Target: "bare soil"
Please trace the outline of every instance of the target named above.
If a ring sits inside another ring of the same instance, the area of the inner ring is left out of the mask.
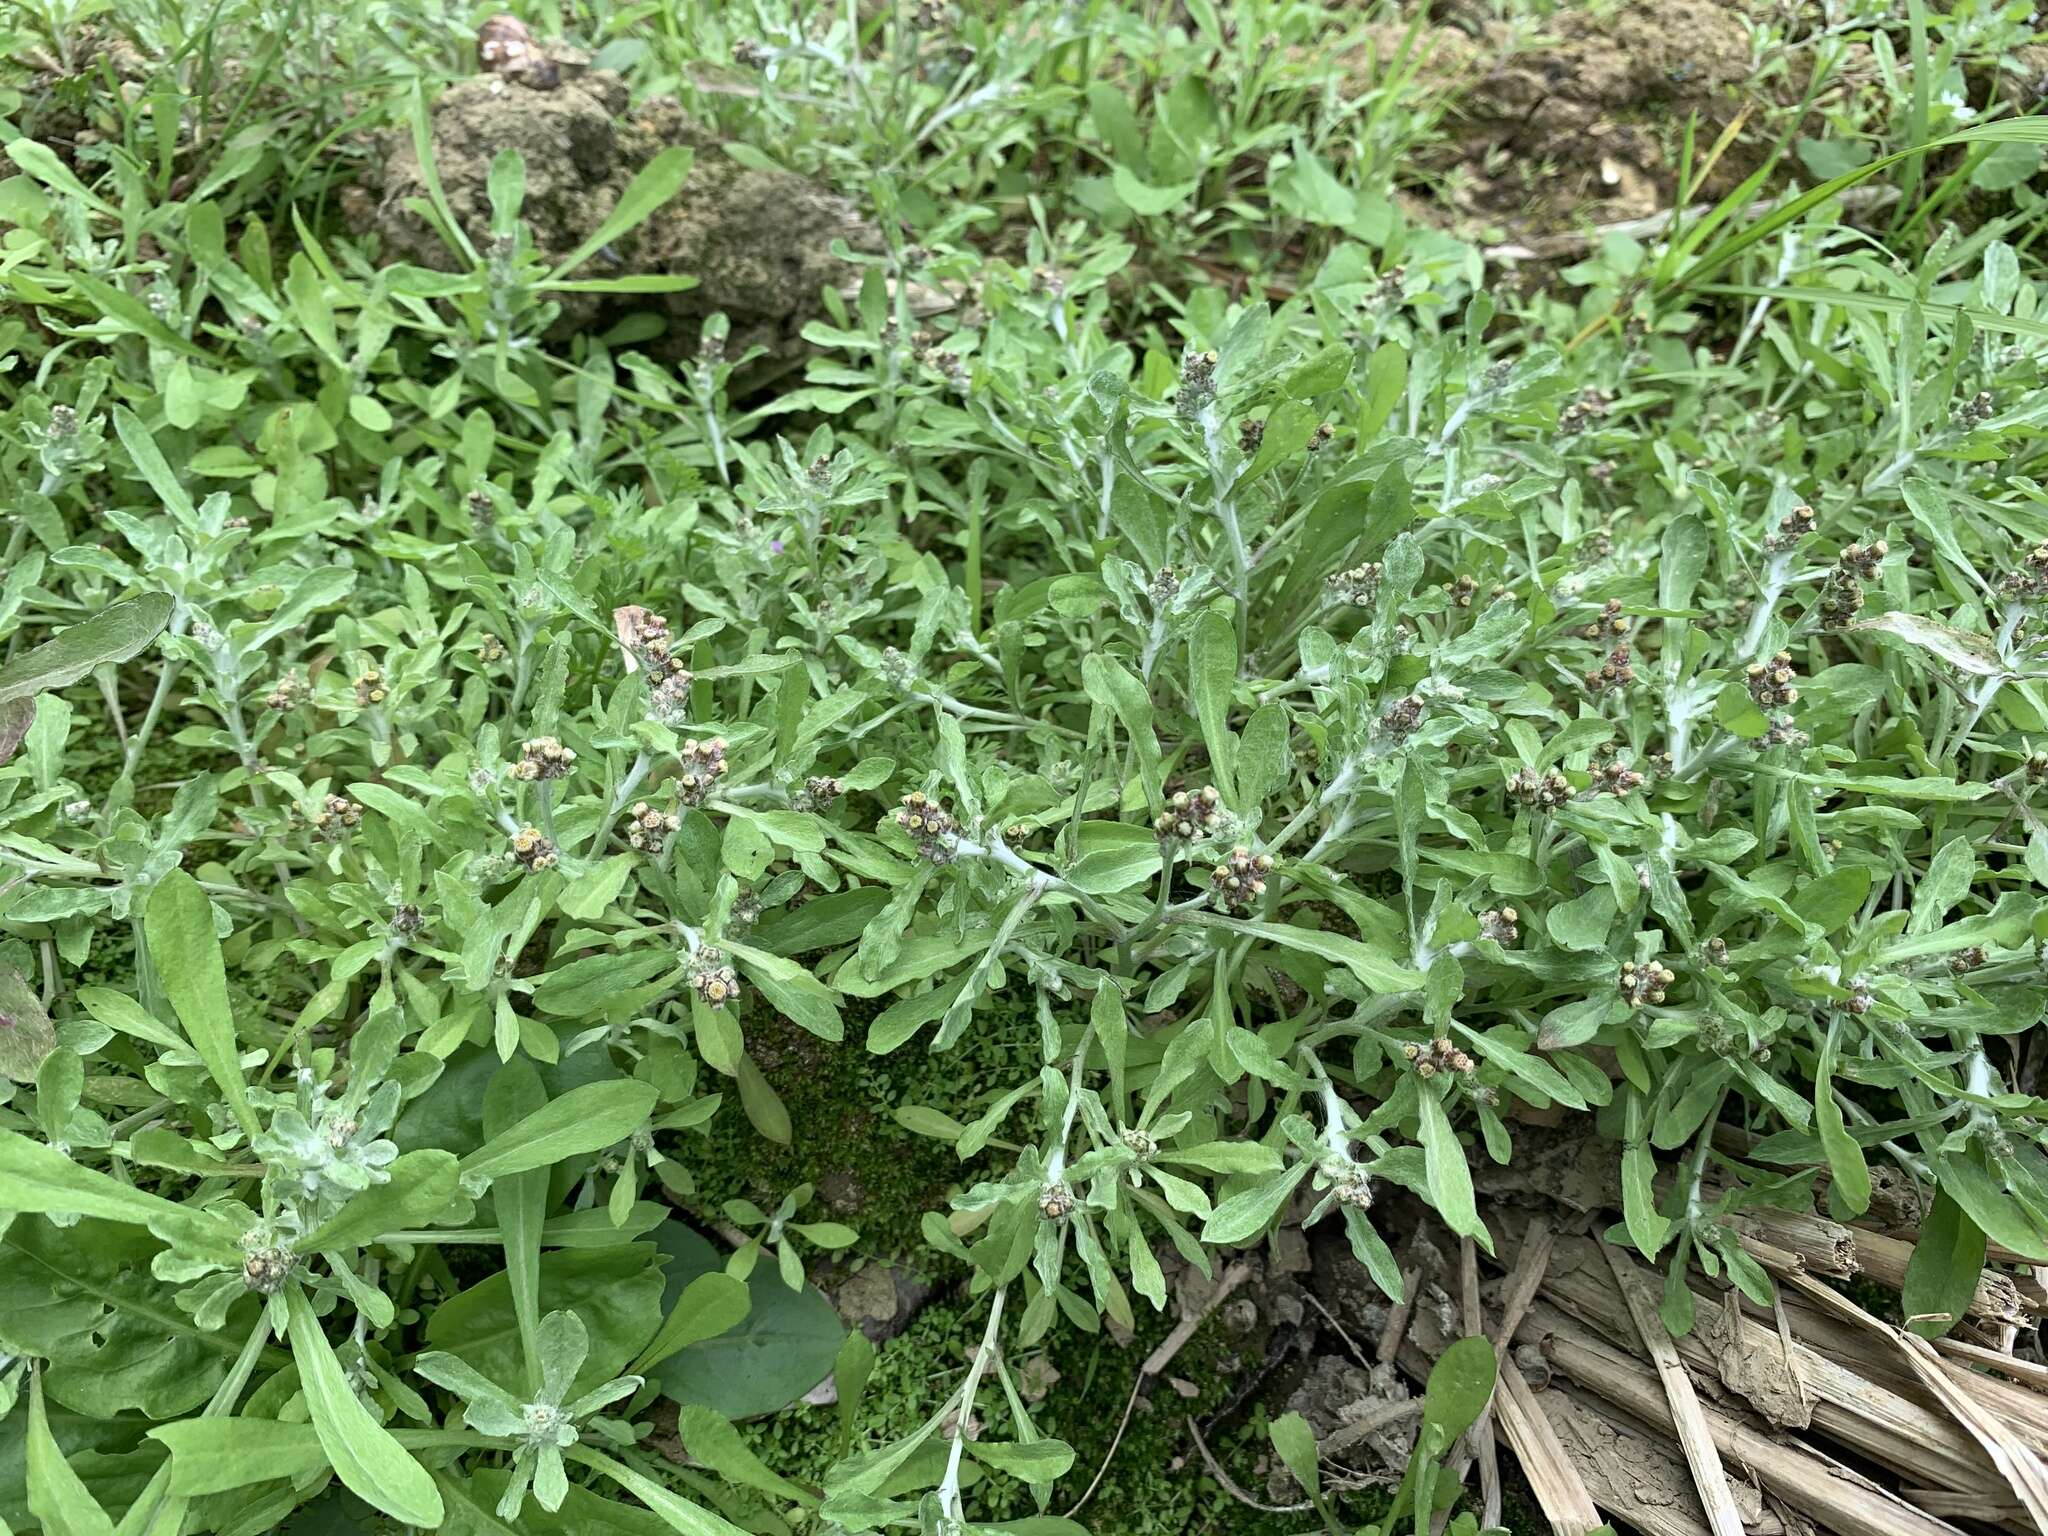
[[[1641,217],[1672,204],[1684,124],[1697,113],[1696,145],[1701,156],[1750,99],[1751,30],[1743,8],[1717,0],[1632,0],[1615,10],[1563,7],[1536,37],[1514,34],[1499,22],[1440,16],[1414,44],[1423,80],[1455,97],[1429,194],[1411,199],[1413,210],[1433,223],[1506,228],[1518,236]],[[1386,70],[1402,42],[1403,29],[1385,25],[1354,56],[1360,86]],[[1739,173],[1740,155],[1724,161],[1722,180]]]
[[[563,70],[560,85],[548,90],[491,73],[451,85],[431,106],[434,166],[457,222],[481,250],[490,237],[489,169],[494,158],[507,147],[520,151],[526,166],[524,217],[539,253],[554,261],[568,255],[604,222],[633,176],[670,145],[689,146],[696,155],[685,189],[632,233],[592,259],[578,277],[601,278],[630,273],[691,274],[698,284],[680,293],[633,297],[635,309],[658,303],[672,320],[666,352],[694,350],[702,319],[715,311],[729,316],[733,352],[757,344],[785,352],[817,308],[821,289],[850,282],[856,272],[831,251],[838,239],[854,250],[877,250],[877,234],[850,202],[787,170],[744,166],[671,98],[631,106],[624,81],[609,72]],[[398,135],[389,146],[381,194],[368,218],[387,259],[447,270],[456,260],[411,204],[427,200],[427,186],[409,136]],[[565,332],[589,325],[601,311],[601,299],[570,297],[560,323]]]

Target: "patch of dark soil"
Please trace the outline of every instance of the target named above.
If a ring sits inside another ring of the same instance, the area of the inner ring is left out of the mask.
[[[526,167],[526,195],[522,213],[539,253],[553,262],[568,256],[603,223],[634,176],[665,148],[687,145],[696,157],[680,194],[575,275],[588,279],[634,274],[688,274],[697,286],[678,293],[633,296],[633,306],[659,308],[672,322],[666,346],[677,353],[695,348],[700,320],[717,311],[730,317],[732,350],[758,345],[785,352],[817,308],[821,289],[850,282],[855,270],[831,252],[835,240],[866,252],[880,248],[876,233],[850,202],[789,171],[745,165],[668,97],[631,106],[624,82],[615,74],[564,67],[557,88],[545,89],[491,73],[450,86],[430,107],[433,164],[457,223],[481,251],[490,241],[489,171],[494,158],[507,148],[519,150]],[[458,263],[428,222],[408,205],[427,201],[427,185],[409,135],[399,134],[390,143],[380,198],[362,210],[368,227],[380,235],[384,258],[447,271]],[[602,297],[567,295],[558,329],[567,334],[587,326],[604,310]]]
[[[1454,96],[1429,200],[1412,199],[1413,211],[1435,223],[1507,225],[1519,234],[1643,217],[1671,204],[1679,149],[1687,118],[1699,114],[1696,144],[1701,155],[1742,108],[1752,68],[1749,24],[1740,7],[1715,0],[1632,0],[1616,10],[1563,7],[1534,39],[1491,21],[1426,27],[1414,46],[1423,82]],[[1384,73],[1402,40],[1402,28],[1376,27],[1369,48],[1358,53],[1358,69]],[[1740,143],[1722,162],[1709,193],[1744,173]]]

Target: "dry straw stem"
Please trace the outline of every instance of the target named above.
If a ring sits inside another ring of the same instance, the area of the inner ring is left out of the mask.
[[[1964,1536],[1955,1525],[1921,1511],[1852,1469],[1779,1431],[1762,1431],[1717,1408],[1700,1406],[1700,1413],[1720,1456],[1748,1471],[1765,1490],[1834,1536]],[[1554,1368],[1628,1415],[1675,1436],[1676,1425],[1658,1375],[1639,1360],[1612,1347],[1548,1305],[1539,1303],[1530,1320],[1543,1331],[1545,1353]]]
[[[1670,1414],[1714,1536],[1745,1536],[1744,1522],[1727,1479],[1713,1435],[1692,1382],[1634,1264],[1614,1246],[1605,1243],[1600,1247],[1622,1292],[1642,1342],[1658,1373]]]
[[[1553,1245],[1551,1229],[1539,1218],[1532,1218],[1504,1288],[1500,1326],[1492,1335],[1497,1376],[1504,1381],[1514,1335],[1540,1287],[1548,1267]],[[1461,1483],[1477,1454],[1482,1472],[1483,1524],[1499,1524],[1497,1467],[1492,1500],[1487,1500],[1486,1474],[1493,1460],[1492,1427],[1500,1399],[1500,1390],[1484,1409],[1447,1464],[1450,1477]],[[1465,1329],[1468,1335],[1486,1335],[1484,1312],[1480,1305],[1476,1256],[1469,1238],[1461,1244],[1461,1277]]]
[[[1914,1478],[1960,1492],[1982,1487],[1989,1468],[1975,1443],[1946,1416],[1873,1380],[1870,1374],[1820,1351],[1802,1328],[1793,1327],[1794,1341],[1789,1359],[1777,1328],[1695,1292],[1692,1298],[1698,1325],[1675,1345],[1684,1363],[1711,1383],[1715,1379],[1746,1400],[1773,1425],[1784,1430],[1811,1427],[1852,1452]],[[1633,1348],[1634,1323],[1618,1287],[1594,1254],[1591,1239],[1566,1239],[1542,1289],[1543,1300],[1612,1341]]]
[[[2037,1455],[2012,1429],[1984,1407],[1951,1374],[1951,1369],[1928,1343],[1877,1318],[1796,1268],[1788,1268],[1779,1278],[1811,1299],[1823,1310],[1867,1330],[1899,1351],[1926,1389],[1977,1440],[2039,1530],[2048,1534],[2048,1472]]]
[[[1588,1536],[1604,1523],[1578,1462],[1564,1449],[1551,1419],[1519,1369],[1511,1360],[1502,1369],[1496,1407],[1500,1424],[1542,1512],[1556,1536]],[[1648,1536],[1695,1536],[1692,1530],[1666,1532],[1654,1530],[1611,1496],[1604,1506],[1642,1526]]]

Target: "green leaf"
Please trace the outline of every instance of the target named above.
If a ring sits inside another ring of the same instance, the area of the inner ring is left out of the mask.
[[[1987,1237],[2034,1263],[2048,1263],[2048,1237],[2039,1231],[2011,1192],[1969,1154],[1938,1155],[1933,1159],[1941,1192],[1952,1198]]]
[[[603,953],[584,956],[544,975],[534,989],[533,1002],[537,1011],[559,1017],[580,1018],[600,1012],[623,996],[674,967],[674,957],[659,947],[649,947],[623,954]]]
[[[745,1532],[713,1513],[680,1497],[661,1484],[636,1472],[629,1467],[593,1449],[578,1446],[566,1452],[568,1458],[595,1468],[616,1482],[682,1536],[748,1536]]]
[[[833,1043],[843,1040],[845,1031],[836,1001],[838,994],[801,965],[772,953],[727,939],[723,946],[733,957],[737,967],[778,1011],[815,1036]]]
[[[1112,185],[1117,196],[1133,213],[1147,217],[1163,214],[1181,205],[1198,188],[1199,182],[1192,180],[1163,187],[1156,187],[1141,180],[1125,166],[1119,164],[1112,171]]]
[[[666,1315],[659,1331],[628,1369],[630,1374],[647,1375],[652,1368],[687,1348],[730,1331],[745,1319],[751,1307],[748,1285],[719,1269],[694,1276]]]
[[[773,1471],[746,1445],[734,1424],[722,1415],[703,1406],[689,1405],[678,1409],[676,1431],[690,1457],[738,1486],[751,1487],[798,1504],[815,1505],[815,1497]]]
[[[1801,887],[1792,894],[1789,905],[1798,916],[1830,933],[1840,930],[1862,911],[1872,883],[1871,870],[1864,865],[1839,867]]]
[[[189,1040],[215,1082],[248,1140],[253,1142],[261,1131],[248,1097],[239,1058],[240,1047],[229,1002],[221,945],[215,934],[211,903],[192,876],[175,869],[151,892],[145,909],[144,930],[151,962]]]
[[[1424,979],[1421,974],[1354,939],[1324,930],[1310,929],[1283,922],[1232,918],[1214,914],[1198,914],[1195,919],[1205,926],[1218,927],[1319,956],[1345,967],[1357,980],[1376,993],[1400,993],[1421,989]]]
[[[1298,1162],[1292,1168],[1237,1193],[1217,1204],[1205,1223],[1201,1236],[1203,1242],[1224,1245],[1244,1243],[1262,1234],[1308,1171],[1308,1163]]]
[[[832,1369],[847,1331],[829,1302],[814,1286],[792,1291],[766,1263],[758,1265],[748,1280],[749,1307],[741,1322],[714,1335],[695,1340],[653,1367],[651,1373],[666,1398],[683,1405],[702,1405],[735,1420],[776,1412],[815,1387]],[[669,1257],[663,1298],[671,1316],[685,1294],[699,1277],[723,1270],[723,1260],[705,1239],[679,1222],[667,1222],[653,1238]]]
[[[18,1083],[34,1083],[39,1068],[56,1048],[56,1035],[36,990],[17,968],[0,960],[0,1076]]]
[[[389,1165],[389,1180],[353,1196],[336,1214],[297,1244],[299,1252],[314,1253],[368,1245],[385,1233],[424,1227],[441,1214],[459,1195],[458,1161],[453,1154],[437,1149],[422,1149],[402,1154]]]
[[[110,1221],[147,1226],[167,1236],[174,1234],[199,1246],[232,1242],[240,1235],[211,1213],[180,1205],[126,1185],[103,1173],[78,1165],[56,1150],[11,1131],[0,1129],[0,1191],[4,1191],[6,1208],[16,1212],[92,1215]]]
[[[70,1465],[51,1433],[44,1402],[41,1372],[31,1368],[25,1471],[29,1510],[40,1520],[46,1536],[112,1536],[114,1524]]]
[[[110,607],[0,666],[0,705],[73,684],[98,666],[125,662],[144,650],[168,624],[175,601],[166,594],[148,594]]]
[[[1241,809],[1235,788],[1236,738],[1227,723],[1240,662],[1235,626],[1229,618],[1211,608],[1198,617],[1189,640],[1190,684],[1192,699],[1210,757],[1212,776],[1226,804]]]
[[[1904,1275],[1901,1304],[1907,1328],[1925,1338],[1944,1336],[1965,1317],[1981,1282],[1987,1247],[1985,1234],[1946,1190],[1938,1190],[1933,1204],[1922,1224]]]
[[[1545,926],[1552,940],[1562,948],[1579,951],[1592,951],[1605,948],[1617,911],[1613,893],[1607,884],[1591,886],[1573,900],[1552,906],[1545,915]]]
[[[557,1249],[540,1255],[535,1306],[541,1315],[559,1311],[574,1313],[584,1329],[588,1350],[568,1394],[576,1397],[622,1374],[660,1328],[663,1283],[655,1243],[640,1242],[600,1248]],[[453,1355],[516,1397],[526,1392],[525,1347],[509,1274],[500,1270],[441,1303],[427,1318],[426,1343]]]
[[[653,1085],[623,1079],[586,1084],[572,1089],[522,1119],[461,1161],[463,1180],[482,1183],[499,1176],[553,1165],[573,1156],[600,1151],[620,1141],[644,1125],[659,1096]]]
[[[1029,1442],[969,1441],[967,1447],[976,1460],[1037,1487],[1048,1487],[1069,1471],[1075,1460],[1075,1453],[1066,1443],[1055,1439],[1041,1439]]]
[[[1435,1444],[1446,1447],[1469,1428],[1491,1400],[1496,1382],[1496,1366],[1493,1346],[1485,1337],[1463,1337],[1448,1345],[1432,1368],[1425,1386],[1424,1427],[1436,1431]]]
[[[1838,1025],[1831,1023],[1816,1066],[1815,1097],[1816,1127],[1831,1170],[1834,1192],[1851,1215],[1860,1215],[1868,1209],[1872,1195],[1872,1181],[1861,1145],[1849,1133],[1832,1091],[1832,1074],[1837,1042]]]
[[[162,1244],[141,1229],[89,1218],[62,1228],[38,1216],[15,1218],[0,1236],[0,1338],[8,1352],[44,1358],[43,1378],[51,1399],[74,1412],[106,1420],[137,1412],[153,1419],[171,1418],[201,1406],[219,1384],[238,1347],[226,1328],[205,1332],[177,1304],[173,1287],[151,1275],[150,1266],[163,1251]],[[236,1315],[237,1323],[252,1309],[245,1304]],[[220,1257],[233,1257],[234,1250],[221,1247]]]
[[[171,1457],[170,1493],[177,1498],[199,1498],[281,1478],[299,1479],[328,1465],[328,1457],[312,1424],[256,1418],[200,1417],[154,1427],[148,1435],[168,1447]]]
[[[593,233],[550,273],[550,281],[567,277],[601,249],[623,238],[676,196],[689,177],[694,158],[692,150],[685,146],[672,146],[660,152],[639,171],[620,194],[616,204]]]
[[[1431,1203],[1455,1233],[1473,1238],[1488,1254],[1492,1252],[1491,1237],[1476,1211],[1476,1202],[1466,1155],[1438,1096],[1426,1085],[1419,1094],[1420,1111],[1419,1138],[1425,1157],[1425,1176]]]
[[[1320,1496],[1319,1449],[1315,1433],[1305,1418],[1299,1412],[1289,1412],[1269,1422],[1268,1432],[1276,1451],[1298,1484],[1313,1498]]]
[[[341,1482],[364,1501],[403,1523],[430,1527],[440,1524],[445,1508],[431,1477],[369,1412],[355,1394],[303,1291],[294,1286],[286,1292],[291,1346],[310,1416],[320,1443]]]

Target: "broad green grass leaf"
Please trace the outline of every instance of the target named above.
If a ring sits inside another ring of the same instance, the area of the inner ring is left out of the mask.
[[[687,146],[670,146],[653,157],[624,188],[613,208],[591,235],[558,265],[550,275],[551,279],[565,278],[603,248],[623,238],[676,196],[688,179],[695,156]]]
[[[52,1435],[46,1411],[40,1372],[31,1368],[26,1454],[27,1500],[47,1536],[112,1536],[113,1522],[72,1469]]]
[[[97,666],[127,661],[145,649],[167,625],[175,606],[172,598],[164,594],[150,594],[114,605],[26,651],[0,666],[0,703],[8,703],[75,683]]]
[[[1472,1238],[1489,1253],[1493,1252],[1490,1235],[1478,1214],[1467,1157],[1437,1093],[1425,1086],[1419,1094],[1420,1114],[1419,1140],[1425,1155],[1425,1175],[1431,1203],[1455,1233]]]
[[[432,1478],[372,1415],[355,1394],[303,1291],[294,1286],[287,1293],[290,1342],[317,1439],[342,1483],[364,1501],[401,1522],[430,1527],[440,1524],[445,1508]]]
[[[231,1491],[276,1478],[298,1478],[328,1465],[328,1456],[312,1424],[256,1418],[197,1417],[152,1428],[149,1435],[171,1451],[171,1491],[174,1497],[195,1498]]]
[[[461,1162],[463,1179],[480,1183],[504,1175],[550,1166],[576,1155],[597,1152],[625,1138],[644,1124],[658,1097],[656,1088],[634,1080],[611,1080],[573,1088],[495,1136]]]
[[[836,1043],[844,1038],[844,1029],[834,991],[800,964],[764,950],[727,940],[724,947],[733,957],[738,968],[778,1011],[820,1039]]]
[[[1851,1215],[1860,1215],[1868,1209],[1872,1194],[1871,1176],[1860,1144],[1847,1132],[1842,1112],[1832,1093],[1832,1075],[1839,1028],[1830,1026],[1816,1066],[1815,1091],[1816,1127],[1833,1176],[1833,1190]]]
[[[1965,1317],[1981,1283],[1987,1246],[1984,1232],[1945,1190],[1939,1192],[1922,1224],[1902,1282],[1901,1307],[1908,1328],[1923,1337],[1936,1338],[1945,1335]]]
[[[251,1143],[258,1137],[259,1126],[248,1099],[220,944],[214,932],[212,903],[192,877],[179,869],[166,876],[148,898],[143,924],[151,961],[186,1034]]]

